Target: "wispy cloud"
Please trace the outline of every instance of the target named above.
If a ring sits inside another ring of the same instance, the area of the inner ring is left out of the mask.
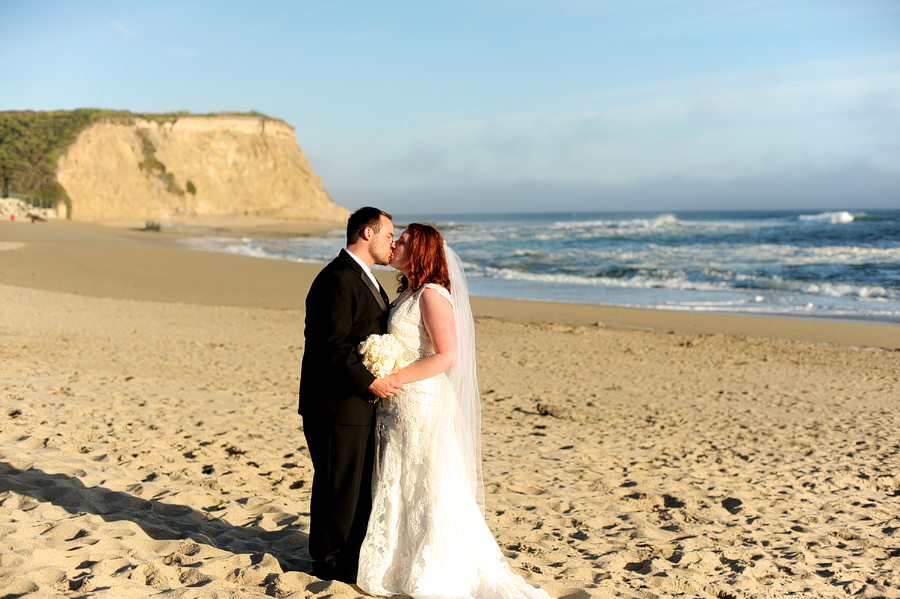
[[[612,90],[595,98],[593,109],[548,111],[541,113],[504,115],[421,130],[401,139],[387,140],[380,156],[359,164],[360,173],[346,173],[348,179],[402,181],[414,185],[467,181],[512,182],[523,179],[618,184],[672,177],[700,180],[725,180],[796,168],[828,168],[851,160],[900,174],[900,119],[894,117],[900,109],[900,56],[886,55],[863,62],[834,61],[737,72],[709,78],[685,80],[627,90]]]
[[[782,0],[764,0],[751,3],[725,10],[713,12],[681,23],[675,24],[672,28],[678,28],[721,17],[757,8],[763,6],[773,4]]]
[[[106,23],[110,26],[124,34],[134,37],[139,37],[135,33],[123,25],[119,23],[114,22],[108,19],[105,19]]]

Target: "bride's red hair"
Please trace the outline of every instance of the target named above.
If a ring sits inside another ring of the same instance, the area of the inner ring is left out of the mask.
[[[399,283],[398,292],[402,292],[408,288],[414,291],[429,283],[440,285],[449,291],[451,287],[442,235],[433,227],[426,224],[412,223],[407,228],[408,233],[407,250],[409,274],[408,278],[402,274],[398,276]]]

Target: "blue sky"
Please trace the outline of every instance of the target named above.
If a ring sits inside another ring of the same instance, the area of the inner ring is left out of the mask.
[[[0,110],[99,107],[145,112],[187,110],[200,113],[256,110],[284,120],[296,129],[298,141],[335,202],[350,208],[373,203],[396,213],[528,210],[853,209],[900,207],[900,5],[896,0],[742,1],[635,0],[628,2],[533,1],[429,2],[92,2],[0,0]]]

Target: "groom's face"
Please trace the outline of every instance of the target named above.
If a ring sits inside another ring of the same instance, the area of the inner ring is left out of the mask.
[[[389,264],[391,258],[393,247],[394,228],[391,220],[384,216],[381,216],[381,229],[373,235],[369,245],[369,252],[373,259],[375,264],[384,265]]]

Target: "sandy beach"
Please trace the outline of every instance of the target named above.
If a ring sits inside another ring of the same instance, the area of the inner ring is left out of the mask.
[[[487,520],[512,568],[554,597],[572,599],[600,597],[900,597],[900,327],[865,323],[688,314],[475,298],[479,377],[483,401],[483,438]],[[362,596],[356,587],[311,577],[306,535],[312,470],[295,406],[303,341],[303,298],[319,266],[187,250],[174,244],[178,227],[149,233],[136,223],[110,225],[58,222],[0,224],[0,597],[348,598]],[[236,220],[185,224],[244,235],[312,233],[328,225]],[[394,287],[390,273],[377,273],[389,290]]]

